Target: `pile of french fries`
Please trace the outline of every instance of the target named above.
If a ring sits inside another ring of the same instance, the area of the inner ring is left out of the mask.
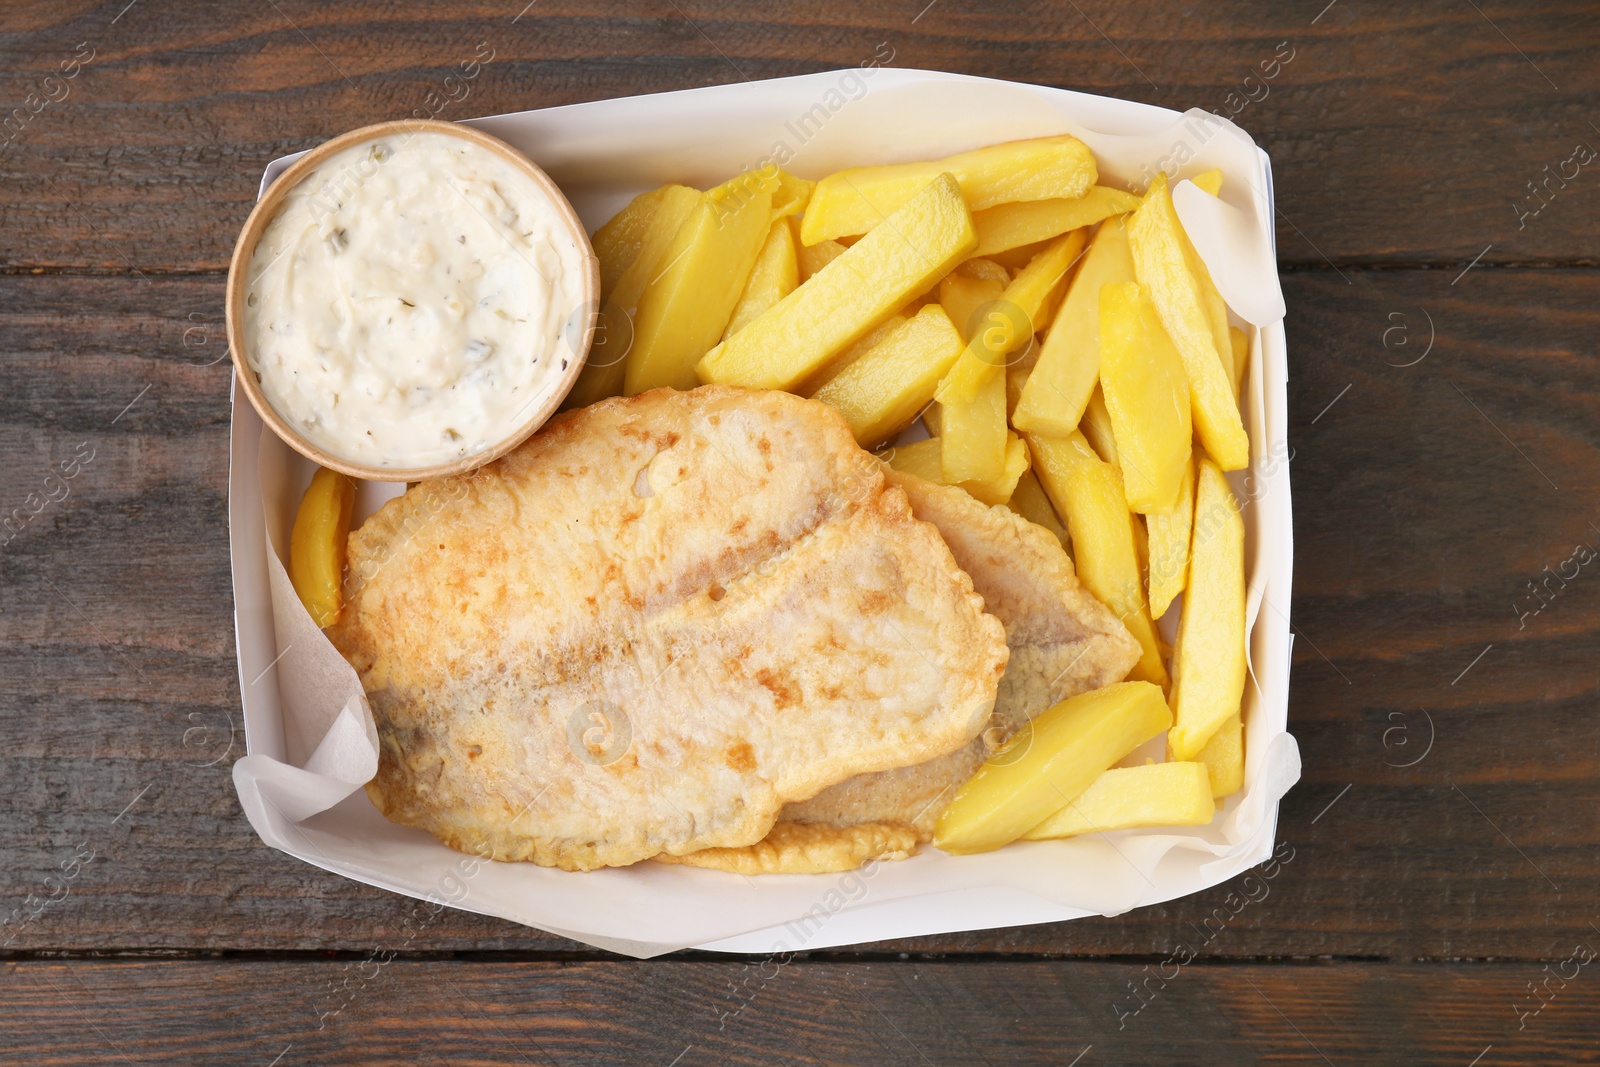
[[[940,818],[934,843],[950,853],[985,851],[1009,842],[1126,828],[1204,824],[1242,783],[1246,624],[1243,520],[1224,472],[1247,467],[1251,451],[1239,404],[1250,348],[1181,225],[1163,174],[1141,196],[1099,184],[1093,154],[1075,137],[1056,136],[998,144],[937,161],[852,168],[811,183],[776,168],[744,173],[706,192],[672,184],[640,195],[594,235],[603,288],[595,347],[567,406],[664,386],[686,389],[710,382],[792,391],[836,406],[864,448],[879,449],[922,417],[932,437],[882,453],[890,465],[1014,510],[1053,532],[1072,554],[1083,585],[1118,615],[1143,649],[1128,681],[1067,700],[1041,713],[966,785]],[[1116,766],[1165,731],[1167,762]],[[1175,646],[1166,648],[1155,624],[1183,596]],[[1192,180],[1217,196],[1222,176],[1213,171]]]

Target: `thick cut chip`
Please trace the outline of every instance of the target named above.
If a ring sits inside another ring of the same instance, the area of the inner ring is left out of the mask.
[[[1101,387],[1111,423],[1130,508],[1144,515],[1169,511],[1176,506],[1181,482],[1190,462],[1192,433],[1188,380],[1182,362],[1163,329],[1142,287],[1135,283],[1123,283],[1102,288],[1100,317]]]
[[[1035,336],[1021,353],[1013,356],[1005,369],[1008,419],[1014,413],[1027,379],[1036,365],[1040,348]]]
[[[288,571],[293,585],[304,607],[318,626],[326,627],[338,618],[343,609],[343,580],[348,536],[355,494],[355,483],[349,476],[319,466],[303,496],[292,528]]]
[[[1028,520],[1052,532],[1070,555],[1070,540],[1066,529],[1046,495],[1034,472],[1030,469],[1022,475],[1007,506]]]
[[[1220,355],[1225,375],[1232,389],[1232,397],[1237,408],[1239,401],[1239,378],[1233,339],[1228,319],[1227,305],[1204,263],[1185,238],[1185,247],[1201,286],[1201,295],[1207,318],[1212,330],[1214,342]]]
[[[580,870],[709,848],[751,845],[768,833],[781,808],[849,777],[931,759],[963,747],[982,728],[1008,657],[1002,632],[932,526],[914,519],[903,492],[887,484],[881,465],[857,447],[842,417],[823,404],[775,392],[711,388],[614,399],[557,418],[512,454],[474,473],[440,483],[460,496],[459,506],[428,510],[414,491],[392,501],[349,537],[351,572],[365,578],[329,638],[360,674],[378,728],[381,764],[368,793],[383,814],[469,853]]]
[[[1206,766],[1213,797],[1221,799],[1242,789],[1244,765],[1242,714],[1236,714],[1223,723],[1194,759]]]
[[[802,282],[808,280],[847,250],[846,246],[835,240],[828,240],[809,246],[800,244],[796,237],[797,258],[799,277]],[[798,228],[796,220],[790,219],[791,230]]]
[[[1014,273],[1023,269],[1032,258],[1045,249],[1050,243],[1048,239],[993,253],[985,258],[1004,267],[1010,272]]]
[[[973,481],[995,483],[1004,477],[1009,429],[1007,419],[1005,381],[1003,377],[995,377],[980,387],[974,399],[968,402],[940,405],[939,421],[944,481],[953,482]]]
[[[1213,197],[1220,196],[1223,177],[1221,170],[1216,167],[1190,179],[1194,184]]]
[[[1250,349],[1249,337],[1242,329],[1230,326],[1228,331],[1232,356],[1231,380],[1237,398],[1240,393],[1248,368]]]
[[[1208,459],[1201,460],[1197,471],[1196,505],[1188,587],[1173,656],[1172,702],[1176,722],[1167,741],[1176,759],[1192,760],[1226,721],[1239,714],[1247,674],[1246,651],[1246,591],[1244,565],[1244,526],[1240,508],[1223,473]]]
[[[905,490],[917,518],[934,524],[984,600],[985,610],[1003,622],[1011,655],[996,698],[994,714],[983,734],[960,751],[913,766],[859,776],[834,786],[807,801],[789,805],[770,837],[751,850],[721,850],[714,856],[698,855],[692,863],[749,873],[803,873],[816,870],[816,856],[825,854],[843,871],[870,858],[899,858],[900,841],[886,835],[885,827],[911,832],[913,841],[928,841],[942,808],[992,751],[1016,733],[1030,718],[1059,701],[1121,680],[1139,656],[1138,645],[1109,611],[1077,582],[1071,562],[1048,533],[1001,508],[986,507],[954,488],[938,486],[911,475],[891,471],[889,481]],[[808,828],[805,836],[784,828],[798,824]]]
[[[775,219],[798,215],[804,212],[808,204],[816,183],[811,180],[800,178],[780,169],[776,173],[779,185],[773,195],[772,210]]]
[[[599,263],[602,301],[608,298],[622,275],[638,256],[650,229],[650,224],[666,198],[673,195],[673,190],[687,187],[669,185],[653,189],[639,195],[593,234],[592,243]],[[699,192],[687,189],[689,197],[698,198]]]
[[[974,223],[979,239],[976,255],[985,256],[1050,239],[1074,229],[1090,226],[1110,216],[1130,212],[1138,207],[1141,198],[1133,194],[1105,186],[1094,186],[1085,196],[1075,199],[1008,203],[974,213]]]
[[[602,304],[589,354],[578,381],[563,402],[563,409],[578,408],[621,393],[625,383],[626,359],[634,341],[634,311],[646,287],[656,274],[682,225],[700,203],[702,194],[696,189],[671,184],[637,198],[625,212],[633,210],[646,196],[655,198],[638,210],[653,208],[637,238],[638,243],[632,258],[611,288],[603,288]],[[633,228],[640,220],[636,218],[629,222],[627,244],[620,233],[613,235],[614,256],[624,255],[632,246]]]
[[[733,334],[792,291],[799,283],[795,241],[792,227],[787,219],[779,218],[771,226],[746,283],[744,291],[734,309],[724,336]]]
[[[1042,311],[1052,292],[1082,252],[1088,233],[1080,228],[1054,241],[1042,251],[1006,286],[995,306],[985,309],[971,332],[968,346],[939,387],[937,397],[942,404],[971,402],[984,382],[997,373],[1008,363],[1010,354],[1030,343],[1043,324]]]
[[[1078,796],[1117,761],[1170,726],[1173,718],[1158,686],[1135,680],[1116,684],[1070,698],[1038,716],[965,783],[937,821],[934,840],[937,847],[957,855],[991,850],[1019,838]]]
[[[658,387],[689,389],[698,384],[693,367],[723,335],[768,235],[777,176],[748,172],[706,192],[663,256],[661,269],[649,283],[639,301],[632,347],[626,360],[625,389],[630,395]]]
[[[1046,334],[1037,363],[1022,391],[1012,422],[1021,431],[1064,437],[1078,427],[1097,384],[1099,371],[1099,293],[1105,285],[1134,281],[1134,267],[1122,218],[1113,218],[1103,223],[1095,235]]]
[[[1006,267],[991,259],[976,256],[961,263],[952,273],[956,275],[979,280],[994,281],[1005,287],[1011,280],[1011,271]]]
[[[981,324],[979,310],[999,299],[1005,288],[1005,282],[991,278],[977,278],[957,272],[952,272],[942,279],[938,287],[939,302],[958,331],[964,344],[970,340],[975,329]]]
[[[773,307],[704,356],[696,368],[701,380],[768,389],[792,389],[834,354],[842,350],[930,286],[954,264],[967,256],[976,241],[970,217],[954,178],[947,174],[937,176],[898,210],[890,222],[862,238]]]
[[[1094,390],[1079,425],[1079,429],[1096,454],[1105,462],[1120,469],[1121,462],[1115,439],[1114,428],[1104,398],[1103,390],[1098,385]]]
[[[901,313],[893,314],[842,351],[830,357],[802,382],[786,391],[805,396],[812,396],[815,391],[866,352],[877,345],[919,310],[918,306],[910,306]]]
[[[859,355],[812,394],[813,398],[840,409],[863,448],[873,449],[910,424],[932,399],[937,383],[961,353],[961,339],[941,306],[928,304]]]
[[[883,457],[894,469],[940,485],[957,485],[978,501],[988,505],[1001,505],[1009,501],[1031,465],[1027,445],[1017,435],[1008,433],[1003,474],[997,482],[971,481],[950,482],[945,478],[942,461],[942,441],[935,437],[886,450]]]
[[[1074,550],[1074,559],[1083,583],[1116,614],[1142,646],[1142,657],[1130,677],[1163,685],[1169,681],[1158,638],[1149,611],[1139,561],[1137,518],[1128,511],[1120,470],[1098,458],[1080,433],[1064,438],[1028,436],[1037,473],[1049,497],[1066,519]]]
[[[802,221],[801,238],[808,245],[827,239],[868,233],[919,192],[930,180],[943,173],[953,174],[973,212],[1010,202],[1082,197],[1095,183],[1098,171],[1092,154],[1083,143],[1069,134],[996,144],[936,161],[851,168],[818,181]]]
[[[1165,329],[1182,357],[1189,377],[1195,431],[1206,450],[1224,470],[1241,469],[1249,464],[1249,443],[1240,415],[1237,397],[1231,386],[1231,348],[1227,334],[1226,307],[1221,305],[1204,265],[1189,244],[1173,204],[1164,174],[1156,175],[1140,208],[1129,217],[1128,234],[1138,281],[1148,289]]]
[[[1194,505],[1194,464],[1192,456],[1186,466],[1180,486],[1177,507],[1166,513],[1151,514],[1146,517],[1148,544],[1147,588],[1150,612],[1153,618],[1159,618],[1166,613],[1172,602],[1183,591],[1187,584]]]
[[[998,481],[960,483],[970,494],[983,503],[991,505],[1004,505],[1011,499],[1021,478],[1031,468],[1031,456],[1027,446],[1020,436],[1007,430],[1005,462],[1002,474]]]
[[[1106,770],[1068,805],[1022,836],[1028,840],[1062,838],[1081,834],[1147,827],[1202,825],[1211,821],[1215,808],[1210,780],[1205,765],[1195,762],[1170,762]]]

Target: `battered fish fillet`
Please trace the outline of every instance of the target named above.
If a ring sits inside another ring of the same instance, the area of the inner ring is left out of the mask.
[[[662,862],[709,868],[742,874],[818,874],[852,870],[871,860],[904,859],[916,851],[919,835],[912,828],[874,823],[862,823],[843,827],[782,821],[775,824],[764,839],[746,847],[707,849],[681,856],[659,856]]]
[[[918,841],[930,840],[935,821],[958,787],[974,773],[990,752],[1037,714],[1065,698],[1122,680],[1138,659],[1139,645],[1113,613],[1078,584],[1072,562],[1053,535],[1006,508],[985,506],[960,488],[942,486],[886,468],[887,480],[906,491],[916,516],[934,524],[986,603],[984,607],[1004,624],[1011,657],[1000,684],[992,719],[974,741],[948,755],[911,766],[857,776],[785,808],[772,836],[750,850],[721,850],[685,862],[750,873],[800,873],[817,871],[823,856],[837,865],[822,870],[848,870],[871,858],[901,858],[909,849],[882,836],[885,829],[898,828]],[[805,825],[810,832],[802,838],[785,829],[791,824]],[[883,840],[881,851],[871,851],[871,842]],[[874,827],[873,835],[862,836],[862,827]]]
[[[385,815],[467,852],[578,870],[761,841],[782,808],[849,777],[936,757],[966,745],[988,717],[1008,657],[1003,633],[933,527],[920,521],[831,407],[781,393],[709,387],[615,399],[558,417],[515,453],[441,487],[460,504],[438,508],[439,493],[412,491],[389,503],[349,537],[349,566],[362,579],[329,637],[361,675],[381,739],[380,768],[367,793]]]

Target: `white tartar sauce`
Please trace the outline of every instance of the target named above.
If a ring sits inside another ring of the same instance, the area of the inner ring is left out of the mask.
[[[296,184],[264,231],[249,265],[244,316],[249,362],[274,410],[313,444],[348,462],[400,470],[440,465],[488,450],[526,423],[578,353],[588,316],[582,302],[589,250],[577,246],[551,196],[512,162],[471,141],[432,131],[366,141],[335,154]]]

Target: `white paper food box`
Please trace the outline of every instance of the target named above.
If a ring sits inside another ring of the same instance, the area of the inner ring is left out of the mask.
[[[426,833],[389,823],[361,789],[376,770],[376,733],[357,680],[299,605],[282,568],[289,528],[312,467],[269,432],[234,383],[229,510],[238,656],[248,754],[235,764],[234,779],[244,811],[264,842],[319,867],[385,889],[507,919],[641,958],[685,947],[760,953],[811,950],[848,943],[1117,914],[1212,887],[1263,861],[1271,853],[1279,800],[1300,775],[1298,749],[1286,730],[1292,554],[1282,298],[1276,275],[1270,161],[1244,133],[1223,119],[1048,88],[932,72],[867,68],[574,105],[468,121],[524,151],[561,185],[592,232],[640,191],[673,181],[707,188],[742,170],[774,163],[813,179],[847,166],[934,158],[1005,140],[1066,132],[1084,139],[1100,162],[1100,183],[1138,190],[1160,168],[1178,180],[1219,166],[1224,174],[1221,202],[1181,181],[1173,190],[1179,213],[1253,348],[1243,413],[1253,446],[1252,467],[1230,476],[1245,509],[1251,680],[1246,689],[1246,784],[1205,828],[1131,831],[1014,845],[986,855],[951,857],[935,850],[841,875],[747,877],[655,862],[578,874],[526,864],[482,862],[450,850]],[[358,519],[405,487],[367,483],[358,498]],[[294,157],[267,166],[263,191]]]

